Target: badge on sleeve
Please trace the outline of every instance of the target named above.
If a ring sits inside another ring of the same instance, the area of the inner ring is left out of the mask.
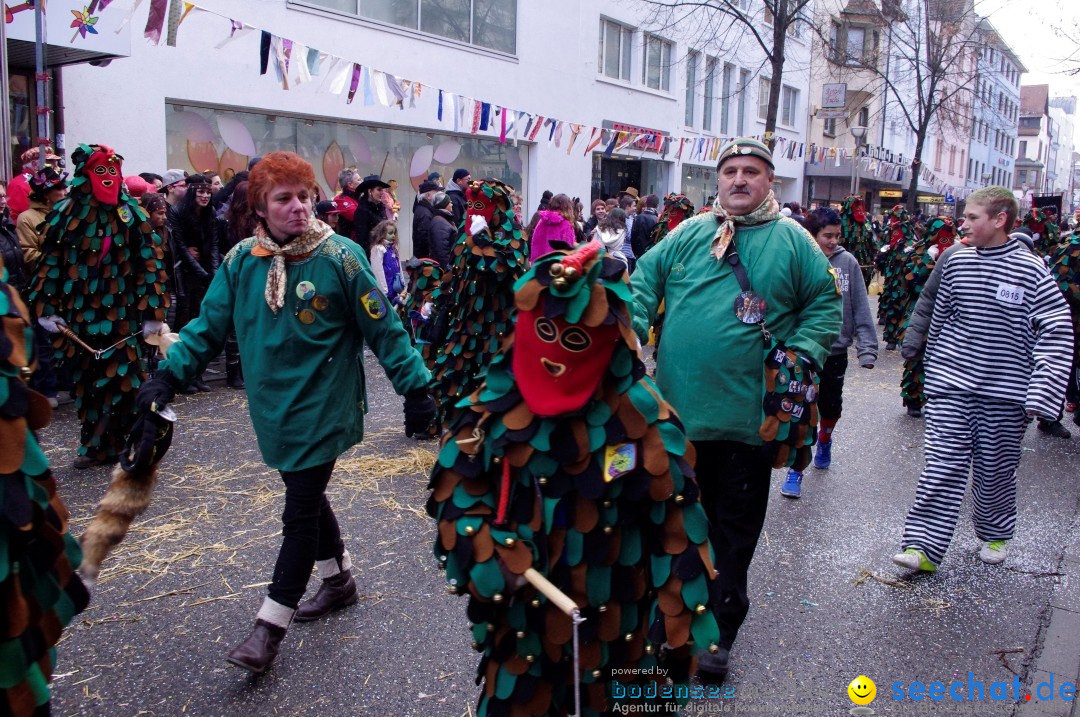
[[[377,289],[372,289],[361,296],[360,301],[362,307],[367,315],[374,320],[379,320],[385,317],[387,313],[387,308],[382,296]]]
[[[120,205],[117,209],[118,217],[123,221],[125,225],[130,225],[132,222],[132,214],[129,208],[124,205]]]
[[[625,443],[616,445],[608,445],[605,449],[603,478],[605,482],[610,482],[634,470],[637,466],[637,447],[635,443]]]

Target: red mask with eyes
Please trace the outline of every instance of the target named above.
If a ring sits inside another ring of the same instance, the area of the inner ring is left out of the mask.
[[[101,149],[92,153],[85,163],[85,172],[90,182],[93,196],[101,203],[109,205],[115,205],[119,203],[119,199],[122,180],[122,158],[111,149],[103,146]]]
[[[862,200],[856,200],[852,205],[852,211],[854,218],[857,223],[864,223],[866,220],[865,206]]]
[[[482,189],[477,185],[470,186],[466,193],[467,206],[465,227],[471,226],[471,217],[475,215],[479,215],[484,217],[490,228],[493,223],[494,214],[497,208],[497,200],[486,196]]]
[[[540,304],[534,310],[519,312],[516,320],[512,368],[523,398],[531,411],[538,416],[554,416],[577,411],[585,405],[598,387],[609,365],[619,334],[616,324],[593,327],[568,323],[561,317],[551,319],[545,318]]]
[[[669,216],[668,227],[668,231],[675,229],[685,218],[685,212],[682,208],[674,207],[669,209],[668,216]]]

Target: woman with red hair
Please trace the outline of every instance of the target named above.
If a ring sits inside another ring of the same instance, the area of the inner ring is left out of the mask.
[[[363,250],[313,216],[314,174],[309,164],[292,152],[272,152],[250,171],[247,199],[257,218],[254,236],[241,241],[229,251],[210,284],[199,316],[184,328],[154,378],[138,393],[139,412],[159,411],[220,352],[230,331],[235,329],[248,392],[249,408],[259,447],[266,463],[280,472],[285,486],[282,541],[268,592],[249,637],[228,655],[229,662],[259,674],[269,667],[292,620],[310,621],[358,601],[349,555],[325,492],[338,456],[361,440],[366,402],[364,375],[359,361],[365,342],[370,345],[396,391],[405,397],[405,424],[407,436],[427,430],[436,412],[427,390],[430,375],[383,292],[379,290]],[[323,581],[315,597],[298,606],[314,565]]]

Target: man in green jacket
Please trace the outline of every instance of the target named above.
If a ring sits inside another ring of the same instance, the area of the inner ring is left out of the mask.
[[[697,453],[696,473],[710,521],[710,534],[719,575],[711,600],[722,634],[720,653],[701,657],[698,673],[707,680],[722,680],[727,673],[728,653],[748,611],[747,574],[766,514],[772,461],[763,450],[759,429],[763,421],[764,355],[770,344],[766,331],[820,370],[842,325],[842,301],[829,263],[812,237],[797,222],[781,216],[771,188],[775,170],[769,148],[754,139],[735,139],[722,149],[718,163],[718,209],[686,220],[640,259],[631,283],[635,300],[634,329],[644,342],[662,301],[666,305],[662,347],[657,358],[656,378],[663,395],[677,410]],[[737,250],[741,271],[729,261]]]
[[[350,559],[325,493],[337,456],[361,440],[366,403],[362,347],[368,342],[397,392],[405,396],[405,425],[407,435],[427,429],[436,412],[427,390],[430,375],[386,297],[377,288],[366,257],[356,244],[338,235],[311,214],[315,180],[310,165],[294,153],[276,152],[266,155],[250,173],[249,200],[260,220],[254,237],[242,241],[230,251],[209,286],[199,317],[180,331],[180,341],[171,346],[156,375],[138,394],[138,408],[142,412],[156,411],[173,398],[174,392],[196,378],[222,349],[229,332],[235,328],[245,374],[250,415],[265,463],[280,471],[285,485],[283,539],[269,589],[250,636],[229,654],[228,661],[258,674],[268,669],[292,620],[311,621],[358,600]],[[317,595],[298,607],[314,565],[323,581]]]

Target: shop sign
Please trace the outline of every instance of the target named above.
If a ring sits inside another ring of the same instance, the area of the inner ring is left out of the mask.
[[[824,108],[842,108],[846,107],[847,83],[824,83],[822,93],[822,102],[821,106]]]
[[[942,204],[946,202],[946,198],[941,195],[918,195],[916,201],[921,204]]]
[[[901,198],[903,195],[903,191],[899,190],[881,190],[878,195],[882,198]]]

